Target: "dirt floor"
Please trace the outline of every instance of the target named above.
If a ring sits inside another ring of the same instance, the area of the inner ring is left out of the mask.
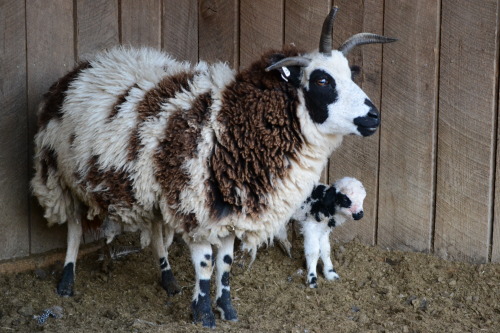
[[[218,319],[216,329],[206,329],[192,323],[190,308],[193,273],[187,247],[181,242],[174,243],[171,250],[171,263],[184,292],[169,298],[159,284],[159,273],[149,249],[113,260],[109,271],[98,259],[98,253],[87,255],[77,265],[76,295],[71,298],[60,298],[54,291],[62,269],[62,263],[32,272],[0,276],[0,332],[204,332],[298,332],[302,333],[325,332],[500,332],[500,265],[475,265],[447,262],[428,255],[413,253],[390,252],[353,242],[345,244],[333,244],[334,262],[342,280],[331,282],[319,277],[319,289],[306,288],[301,244],[296,240],[293,251],[294,260],[285,256],[278,247],[261,249],[251,270],[247,271],[237,262],[233,268],[232,285],[233,303],[239,314],[239,322],[224,322]],[[50,317],[40,326],[35,318],[54,306],[60,307],[62,318]],[[115,250],[136,246],[135,235],[121,236],[113,245]]]

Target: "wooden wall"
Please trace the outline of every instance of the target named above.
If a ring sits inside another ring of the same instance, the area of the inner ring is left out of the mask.
[[[341,7],[334,28],[336,45],[354,33],[368,31],[399,38],[398,42],[386,46],[372,45],[361,47],[350,55],[351,62],[363,68],[358,82],[381,110],[382,124],[378,133],[368,138],[346,137],[342,146],[332,157],[324,177],[332,181],[343,176],[355,176],[365,184],[368,194],[365,204],[365,218],[338,228],[333,236],[344,242],[355,238],[365,243],[395,249],[436,253],[445,258],[478,262],[500,262],[500,158],[497,153],[499,105],[499,54],[500,0],[424,0],[418,1],[384,0],[260,0],[25,0],[0,0],[0,260],[27,256],[65,245],[65,227],[47,228],[37,203],[29,194],[29,182],[32,172],[32,141],[36,128],[35,110],[40,98],[53,81],[70,69],[79,59],[98,50],[120,44],[145,45],[166,50],[178,58],[193,61],[200,59],[228,61],[236,70],[249,65],[264,50],[292,42],[301,48],[316,49],[322,22],[332,5]]]

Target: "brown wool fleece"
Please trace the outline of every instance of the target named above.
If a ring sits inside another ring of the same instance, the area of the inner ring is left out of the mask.
[[[106,190],[97,191],[93,191],[90,193],[91,197],[102,211],[107,212],[110,205],[131,207],[136,201],[133,192],[132,182],[128,173],[122,170],[118,171],[114,168],[105,171],[101,171],[97,156],[93,156],[89,161],[89,169],[85,181],[80,183],[81,185],[88,183],[91,187],[104,186]],[[84,189],[85,192],[88,189]]]
[[[130,137],[129,152],[128,157],[130,161],[135,160],[139,151],[140,147],[139,128],[144,121],[149,117],[154,117],[161,111],[161,104],[174,97],[176,93],[189,89],[189,82],[194,78],[194,73],[181,73],[174,76],[164,78],[156,85],[157,86],[146,93],[136,109],[138,117],[138,122]]]
[[[70,84],[77,79],[78,75],[84,70],[91,67],[90,62],[82,62],[71,71],[61,78],[50,87],[48,92],[44,95],[45,101],[43,108],[38,115],[38,124],[39,130],[43,130],[51,120],[55,118],[60,119],[62,116],[62,106],[65,96]]]
[[[293,49],[286,49],[282,51],[266,53],[260,60],[238,75],[234,83],[227,87],[223,95],[223,105],[217,119],[223,126],[224,130],[215,146],[210,162],[211,172],[220,196],[219,200],[239,212],[243,207],[251,215],[257,214],[266,208],[265,196],[273,191],[273,179],[284,179],[287,175],[287,159],[294,159],[303,144],[303,140],[296,112],[298,101],[297,90],[290,84],[282,80],[278,71],[264,72],[267,66],[285,57],[295,56],[299,53]],[[236,195],[238,189],[245,189],[247,199],[241,203]]]
[[[129,88],[122,94],[118,96],[116,101],[114,105],[112,106],[111,111],[108,117],[108,120],[113,120],[116,116],[120,110],[122,104],[123,104],[127,101],[127,97],[130,93],[133,88],[139,88],[138,84],[134,84],[133,86]]]
[[[178,110],[169,118],[168,125],[165,132],[165,137],[160,143],[157,152],[154,157],[156,170],[155,175],[165,194],[169,205],[177,205],[180,201],[179,197],[181,192],[187,185],[189,181],[189,176],[183,171],[182,166],[185,161],[194,157],[197,150],[197,145],[200,139],[201,129],[207,121],[209,116],[209,107],[212,102],[210,93],[206,93],[197,97],[190,110]],[[187,230],[194,227],[197,223],[194,216],[186,216],[185,221]]]

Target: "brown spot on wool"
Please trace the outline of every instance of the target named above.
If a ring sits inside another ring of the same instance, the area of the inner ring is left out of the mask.
[[[88,163],[89,169],[84,182],[80,182],[80,186],[88,186],[82,190],[89,194],[91,198],[103,212],[109,212],[108,208],[111,205],[123,207],[131,207],[136,201],[133,191],[133,184],[128,173],[123,170],[117,170],[113,167],[107,170],[102,170],[98,162],[98,156],[92,156]],[[93,190],[99,186],[103,186],[101,190],[97,191]]]
[[[189,89],[189,82],[194,78],[194,73],[181,73],[176,75],[164,78],[153,88],[148,91],[138,105],[136,109],[138,118],[138,121],[136,127],[132,132],[130,139],[128,159],[131,161],[136,159],[140,147],[139,128],[143,122],[147,120],[147,118],[157,116],[161,108],[161,104],[166,102],[169,98],[173,98],[176,93]]]
[[[285,57],[298,55],[298,51],[290,48],[282,51],[266,53],[260,60],[238,75],[234,83],[227,87],[223,95],[223,104],[217,119],[223,126],[224,130],[220,135],[209,164],[214,178],[212,182],[218,187],[219,200],[238,211],[243,210],[254,216],[266,208],[266,196],[274,191],[273,180],[286,178],[288,171],[288,159],[293,159],[304,144],[296,111],[298,97],[296,88],[281,79],[278,71],[264,72],[267,66]],[[242,189],[246,194],[243,203],[236,193]]]
[[[213,101],[209,92],[199,96],[193,103],[191,109],[185,110],[180,109],[173,113],[169,119],[168,124],[165,130],[165,137],[160,143],[157,151],[154,157],[155,163],[155,175],[157,180],[160,184],[170,206],[177,206],[180,202],[180,193],[188,184],[190,175],[187,174],[182,167],[185,162],[195,156],[202,129],[209,117],[209,111],[208,109]],[[184,215],[185,230],[187,231],[193,228],[197,223],[193,216]]]
[[[57,154],[54,149],[47,147],[43,147],[40,153],[41,174],[41,178],[45,184],[47,183],[49,170],[56,172],[57,170]]]
[[[38,127],[41,129],[45,128],[48,123],[53,119],[60,119],[62,116],[62,105],[68,89],[71,83],[76,80],[79,74],[84,70],[91,67],[90,62],[82,62],[71,71],[57,81],[50,87],[48,92],[44,96],[44,104],[38,115]]]
[[[116,101],[111,108],[111,111],[108,117],[108,120],[111,120],[116,117],[116,116],[120,110],[123,103],[124,104],[127,100],[127,98],[133,88],[139,88],[138,84],[134,84],[134,85],[130,87],[122,94],[118,96]]]

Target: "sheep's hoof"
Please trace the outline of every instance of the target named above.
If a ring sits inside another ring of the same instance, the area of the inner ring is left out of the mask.
[[[217,309],[220,313],[221,315],[221,319],[227,321],[231,321],[235,322],[238,321],[238,317],[236,311],[232,305],[229,293],[227,290],[223,290],[222,293],[221,297],[218,298],[216,302]]]
[[[215,317],[209,305],[208,308],[203,304],[198,303],[200,302],[194,301],[193,300],[192,306],[193,316],[193,320],[195,324],[200,322],[201,320],[203,327],[214,328],[216,327],[215,321]]]
[[[162,271],[162,283],[161,281],[162,286],[166,291],[168,295],[169,296],[173,296],[177,294],[181,291],[181,288],[177,282],[172,272],[172,270],[165,270],[167,271]]]
[[[311,276],[309,280],[307,282],[307,286],[308,284],[309,288],[318,288],[317,281],[317,277],[315,276]]]
[[[74,267],[73,263],[69,263],[64,267],[63,271],[63,275],[57,287],[57,293],[61,296],[72,296],[74,295],[73,291],[74,281]]]
[[[339,280],[340,278],[340,276],[336,273],[334,269],[331,269],[325,272],[324,273],[325,279],[330,280]]]

